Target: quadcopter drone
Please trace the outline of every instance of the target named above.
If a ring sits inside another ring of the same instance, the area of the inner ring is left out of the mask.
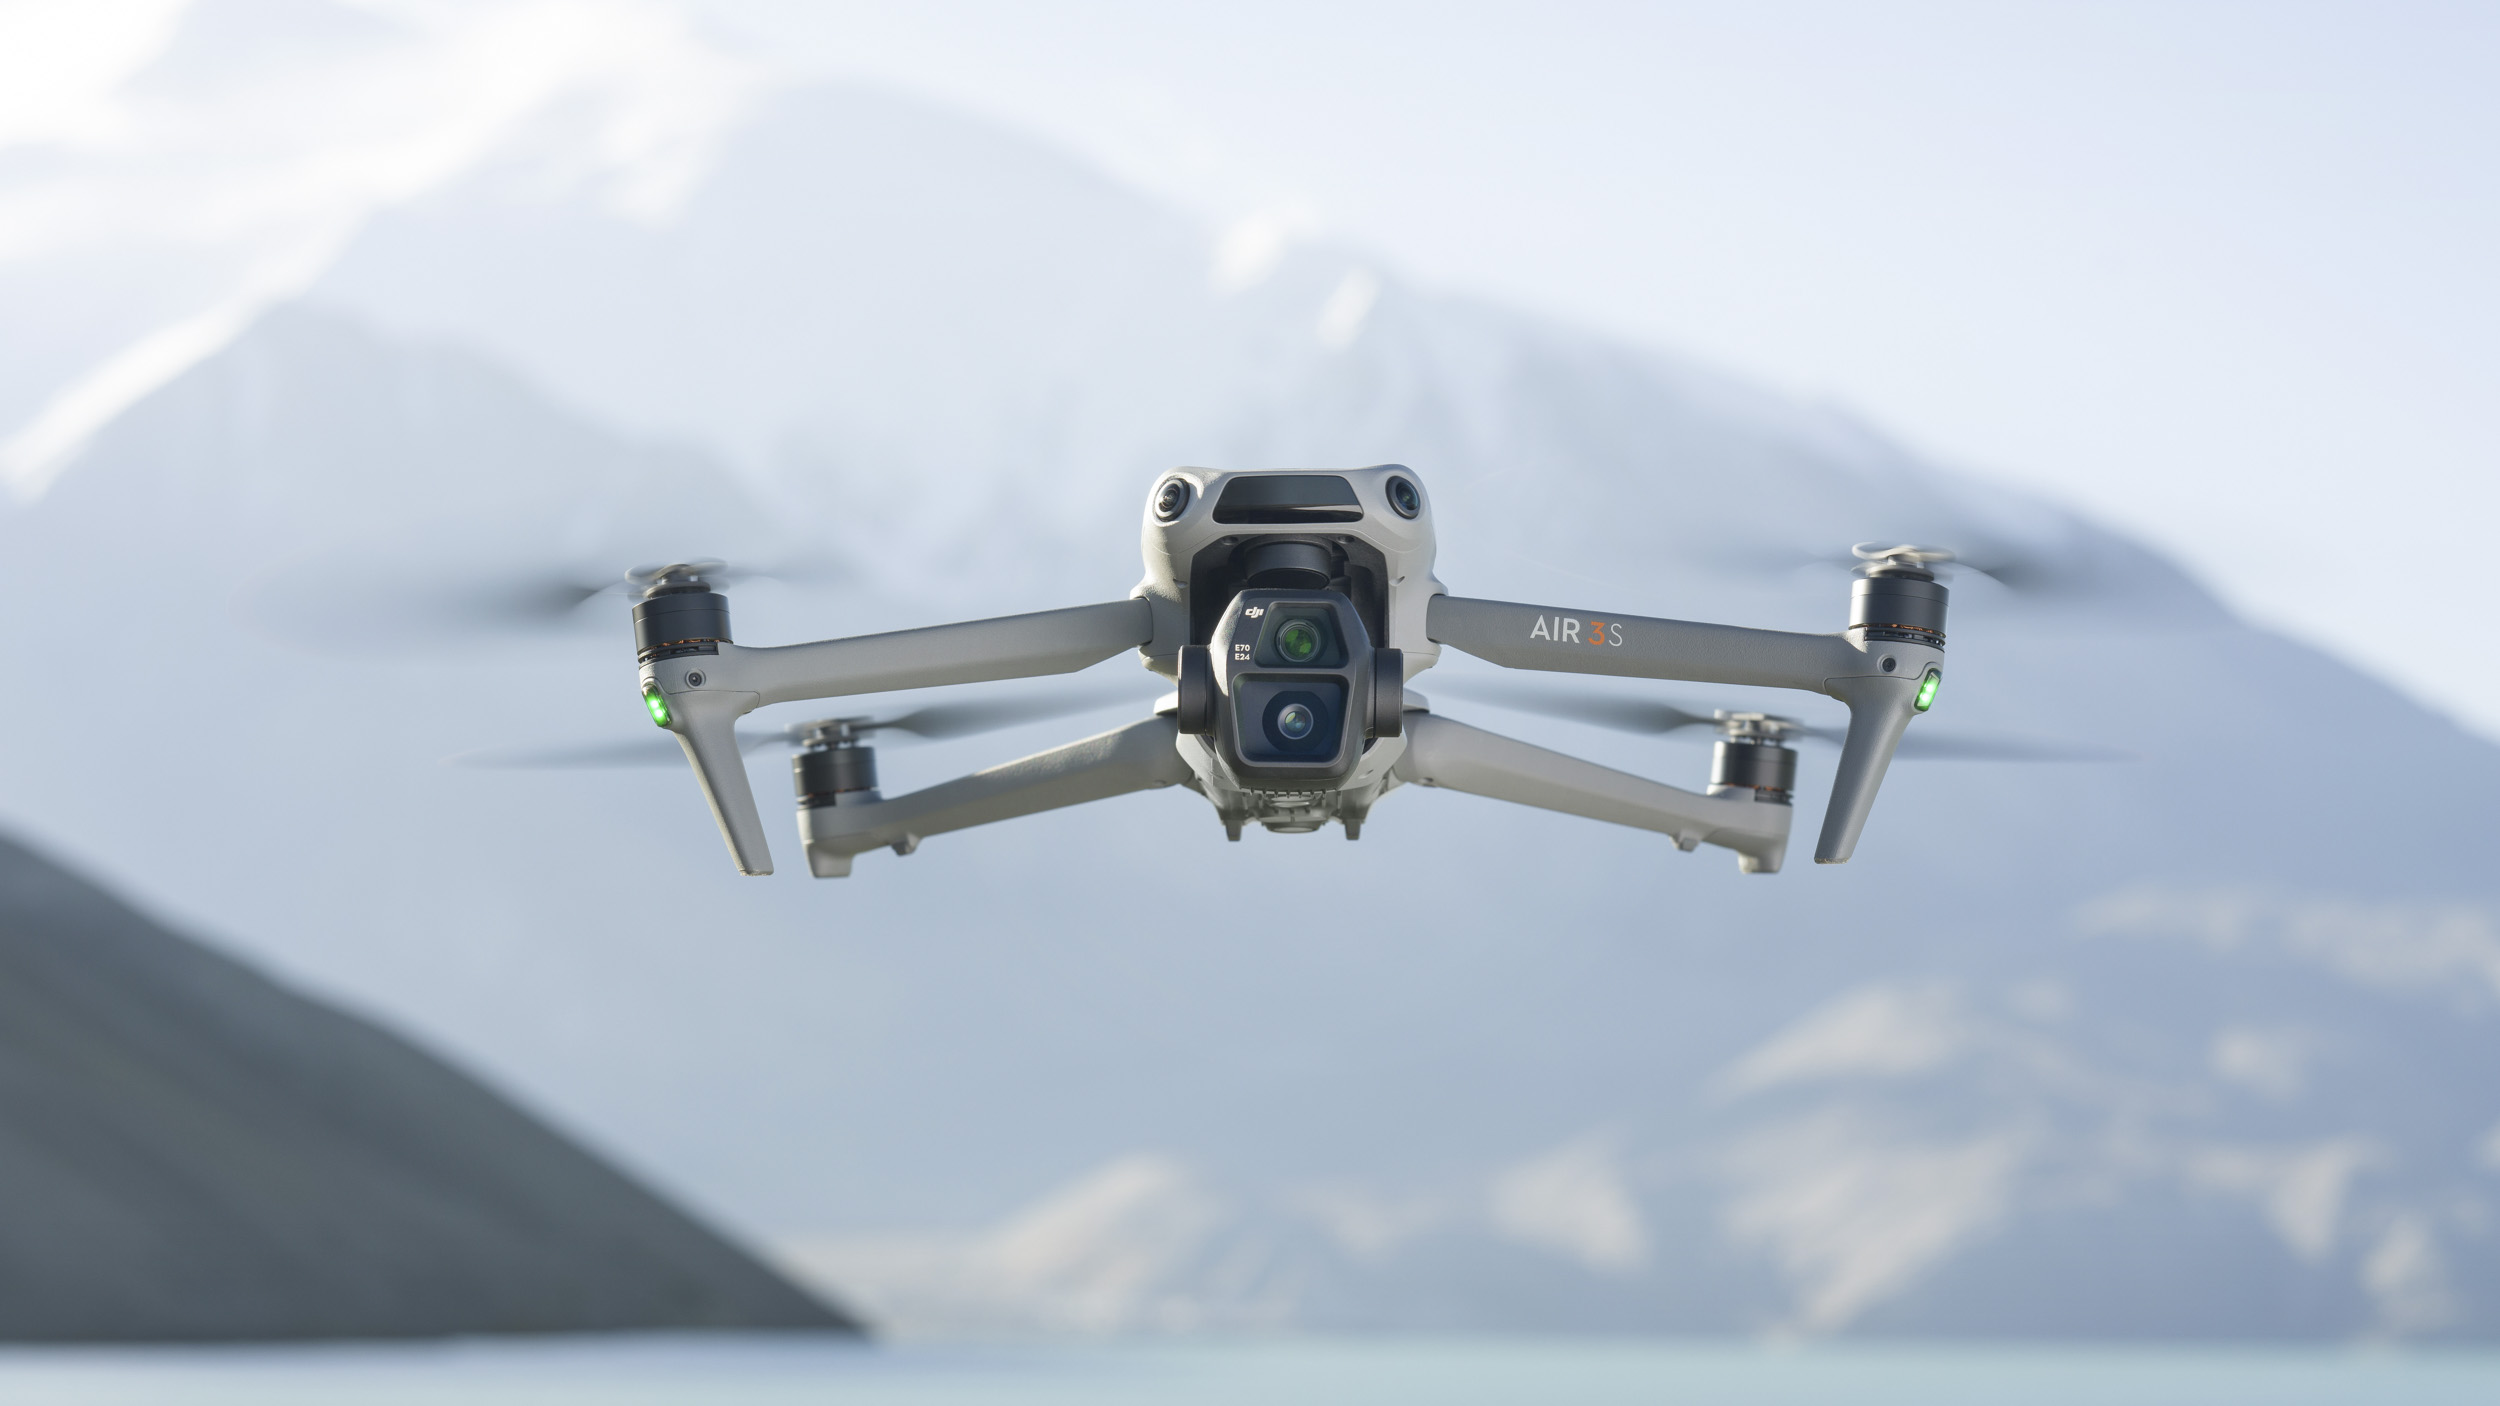
[[[1310,833],[1334,821],[1354,840],[1383,796],[1403,784],[1451,789],[1662,833],[1686,851],[1705,843],[1733,850],[1744,873],[1777,872],[1790,836],[1798,723],[1763,713],[1722,713],[1707,790],[1686,791],[1440,717],[1407,685],[1452,648],[1509,669],[1794,689],[1839,699],[1850,718],[1815,853],[1818,864],[1849,860],[1907,726],[1934,703],[1941,678],[1948,592],[1934,569],[1952,554],[1919,547],[1860,546],[1847,627],[1832,635],[1783,632],[1451,596],[1435,577],[1433,513],[1418,476],[1401,464],[1342,471],[1176,469],[1154,483],[1143,513],[1144,580],[1127,599],[1067,609],[773,648],[735,644],[716,561],[640,569],[633,618],[642,693],[652,719],[681,744],[740,873],[767,876],[774,868],[735,723],[763,705],[1075,672],[1132,649],[1172,686],[1145,720],[902,796],[880,795],[869,736],[880,723],[839,718],[790,729],[799,831],[812,875],[847,877],[855,856],[881,847],[909,855],[929,836],[1147,789],[1183,785],[1206,797],[1233,840],[1253,823],[1279,833]]]

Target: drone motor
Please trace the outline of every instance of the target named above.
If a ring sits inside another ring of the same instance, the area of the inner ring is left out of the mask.
[[[1716,796],[1750,791],[1756,801],[1787,806],[1796,783],[1797,753],[1784,740],[1797,726],[1793,720],[1764,713],[1720,711],[1715,715],[1720,736],[1714,747],[1708,794]]]
[[[791,759],[798,808],[803,810],[879,800],[875,753],[854,719],[838,719],[804,725],[801,731],[802,748]]]
[[[707,576],[724,565],[710,560],[640,568],[628,575],[629,583],[644,588],[632,611],[638,661],[643,664],[694,654],[717,654],[719,645],[731,641],[727,598],[714,589]]]
[[[1932,566],[1954,560],[1950,551],[1904,545],[1885,547],[1870,543],[1852,549],[1863,564],[1852,589],[1848,629],[1870,642],[1899,642],[1942,650],[1945,641],[1944,628],[1950,592],[1937,578]]]

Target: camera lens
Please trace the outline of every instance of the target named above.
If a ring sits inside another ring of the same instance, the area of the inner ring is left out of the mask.
[[[1160,520],[1168,522],[1177,519],[1187,507],[1193,494],[1188,481],[1178,478],[1165,480],[1158,491],[1153,504],[1154,515]]]
[[[1419,491],[1410,481],[1402,477],[1391,477],[1386,484],[1386,492],[1390,505],[1400,516],[1411,519],[1417,517],[1422,509]]]
[[[1319,652],[1324,638],[1316,622],[1305,619],[1294,619],[1286,622],[1280,627],[1276,639],[1277,648],[1286,661],[1297,664],[1310,662]]]
[[[1305,686],[1269,679],[1240,682],[1235,691],[1242,760],[1255,765],[1295,764],[1304,766],[1331,762],[1342,750],[1346,716],[1346,691],[1342,681],[1316,680]]]

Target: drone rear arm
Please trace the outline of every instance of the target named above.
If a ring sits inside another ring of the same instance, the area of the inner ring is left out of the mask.
[[[926,836],[1187,781],[1193,774],[1176,749],[1177,725],[1171,717],[1159,716],[889,800],[852,801],[801,811],[801,828],[812,872],[818,877],[847,876],[853,856],[879,847],[898,846],[906,853]]]
[[[1817,847],[1817,863],[1843,863],[1850,859],[1902,733],[1915,713],[1921,680],[1942,662],[1941,648],[1889,640],[1872,644],[1850,633],[1817,635],[1613,614],[1597,614],[1442,595],[1428,603],[1428,634],[1437,642],[1509,668],[1796,689],[1831,696],[1849,705],[1851,721]]]
[[[1400,779],[1668,834],[1684,850],[1705,842],[1736,850],[1745,872],[1777,872],[1783,857],[1793,814],[1787,805],[1757,801],[1750,790],[1726,797],[1696,794],[1488,732],[1430,713],[1412,710],[1405,719],[1406,750],[1394,768]]]
[[[768,843],[734,735],[735,721],[749,711],[772,703],[1074,672],[1152,640],[1152,607],[1135,598],[1091,606],[790,646],[751,648],[721,640],[713,653],[680,654],[643,665],[643,688],[666,699],[669,730],[678,734],[739,870],[751,876],[773,872]]]

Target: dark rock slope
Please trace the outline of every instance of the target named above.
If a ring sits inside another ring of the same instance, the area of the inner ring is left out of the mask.
[[[258,1339],[675,1328],[856,1330],[856,1324],[484,1086],[390,1032],[292,991],[151,921],[86,880],[0,839],[0,1338],[25,1340]]]

